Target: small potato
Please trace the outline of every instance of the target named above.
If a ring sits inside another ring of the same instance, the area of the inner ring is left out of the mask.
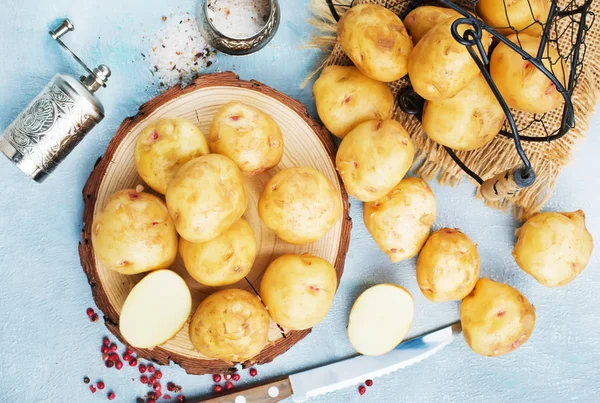
[[[439,23],[448,18],[453,17],[459,18],[463,16],[454,10],[449,8],[432,6],[422,6],[414,9],[406,16],[403,22],[408,32],[412,38],[413,44],[416,45],[423,36],[432,28]]]
[[[153,270],[169,268],[176,258],[178,237],[174,224],[163,201],[154,195],[129,189],[120,191],[111,196],[102,210],[95,216],[92,228],[92,243],[95,254],[104,267],[123,274],[132,275]]]
[[[479,0],[477,4],[477,11],[480,17],[488,24],[496,29],[505,36],[513,34],[517,31],[534,36],[540,36],[543,32],[543,26],[536,22],[546,23],[549,14],[550,4],[550,0]]]
[[[213,153],[225,155],[236,163],[242,172],[249,175],[256,175],[274,167],[281,161],[284,150],[284,144],[281,129],[272,117],[255,107],[239,102],[234,101],[226,104],[217,112],[210,129],[210,148]]]
[[[418,284],[424,296],[433,302],[439,302],[463,299],[472,291],[479,277],[480,271],[480,261],[476,246],[466,235],[456,229],[444,228],[433,233],[422,249],[417,262],[416,274]]]
[[[364,204],[364,224],[381,250],[387,254],[392,262],[397,262],[414,257],[418,254],[429,236],[431,228],[435,220],[437,211],[437,205],[435,197],[431,189],[425,181],[419,178],[405,178],[385,196],[377,201]]]
[[[253,230],[246,220],[240,219],[221,235],[210,241],[202,243],[191,243],[182,238],[179,244],[179,251],[188,272],[197,282],[208,286],[223,286],[233,284],[243,279],[251,270],[257,254],[257,244]]]
[[[519,291],[508,285],[494,281],[488,278],[481,278],[477,283],[472,293],[463,300],[460,307],[460,317],[465,341],[473,351],[484,356],[499,356],[515,350],[525,343],[532,334],[536,318],[535,308]]]
[[[187,241],[197,243],[206,242],[216,238],[224,232],[242,217],[247,207],[248,200],[242,174],[236,164],[227,157],[216,154],[211,154],[193,160],[187,163],[180,169],[167,188],[166,199],[167,206],[179,234]]]
[[[386,84],[372,79],[364,75],[355,67],[329,66],[324,69],[319,78],[314,84],[313,89],[318,114],[323,123],[332,134],[339,138],[344,138],[348,132],[364,121],[375,119],[388,119],[392,117],[394,98],[390,89]]]
[[[491,142],[501,129],[505,120],[505,114],[497,99],[482,74],[475,77],[463,90],[451,98],[439,101],[426,101],[423,112],[422,123],[424,130],[431,139],[438,143],[456,150],[473,150],[482,147]]]
[[[490,59],[490,73],[501,94],[511,108],[534,113],[545,113],[563,105],[564,99],[552,81],[532,64],[524,59],[516,52],[501,42],[494,50]],[[565,84],[565,77],[568,73],[568,69],[554,47],[548,45],[542,59],[544,65],[561,83]],[[506,38],[515,43],[520,43],[523,50],[531,55],[536,55],[540,44],[540,39],[526,34],[519,34],[518,39],[516,34]]]
[[[378,81],[387,82],[395,81],[405,76],[407,72],[407,65],[409,56],[413,48],[413,44],[400,18],[393,12],[382,6],[373,4],[361,4],[353,7],[344,13],[338,24],[338,40],[344,51],[360,71],[367,76]]]
[[[399,183],[410,168],[414,160],[415,148],[412,140],[401,124],[394,120],[372,120],[360,124],[346,136],[341,143],[336,156],[336,166],[349,194],[365,203],[375,201],[383,197],[388,193]]]
[[[227,289],[214,293],[203,300],[198,307],[191,320],[189,328],[189,336],[194,348],[207,357],[218,359],[233,363],[246,361],[258,355],[267,344],[270,321],[268,313],[258,297],[246,291],[237,289]]]
[[[271,178],[266,185],[258,203],[259,216],[266,226],[275,231],[278,237],[288,243],[296,245],[303,245],[315,242],[322,238],[339,220],[342,214],[342,202],[340,194],[323,174],[314,168],[306,167],[297,167],[283,170]]]
[[[518,239],[513,252],[513,256],[521,269],[531,275],[542,284],[548,287],[560,287],[572,282],[585,268],[589,261],[593,250],[593,238],[586,228],[585,223],[585,216],[582,210],[569,213],[546,212],[538,214],[529,219],[517,232]]]
[[[269,265],[262,278],[260,288],[260,295],[272,319],[283,327],[294,330],[302,330],[310,328],[322,321],[328,313],[333,301],[337,287],[337,276],[334,267],[324,259],[306,254],[300,255],[293,255],[289,254],[277,258]]]
[[[165,194],[168,184],[182,165],[195,158],[209,154],[209,147],[203,134],[198,127],[191,122],[181,118],[163,118],[147,126],[140,134],[137,140],[134,153],[135,161],[138,172],[143,180],[158,193]]]

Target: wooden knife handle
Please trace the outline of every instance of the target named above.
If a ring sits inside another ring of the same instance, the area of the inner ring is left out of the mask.
[[[517,167],[501,173],[500,173],[484,182],[481,186],[481,194],[487,201],[496,201],[504,199],[510,199],[521,190],[530,186],[535,182],[536,176],[534,171],[523,167]]]
[[[275,381],[241,390],[236,390],[231,393],[216,396],[212,398],[203,399],[197,402],[218,403],[273,403],[278,402],[292,396],[293,392],[289,378],[286,377]]]

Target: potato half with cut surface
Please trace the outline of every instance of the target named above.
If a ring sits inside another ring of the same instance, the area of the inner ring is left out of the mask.
[[[174,224],[163,201],[154,195],[130,189],[125,189],[114,194],[107,200],[105,207],[95,215],[92,227],[92,243],[95,255],[105,268],[124,274],[131,275],[158,269],[164,269],[170,267],[176,258],[178,237]]]
[[[402,287],[394,284],[379,284],[368,289],[361,294],[353,305],[349,316],[348,329],[348,336],[351,344],[361,355],[376,356],[388,353],[404,340],[410,329],[414,316],[415,305],[414,300],[409,291]]]
[[[450,8],[431,6],[422,6],[414,9],[406,16],[403,22],[415,45],[419,42],[422,37],[432,28],[439,23],[450,17],[462,17],[462,15],[456,11]]]
[[[122,308],[119,320],[119,329],[121,334],[130,345],[137,348],[151,348],[164,343],[173,337],[183,328],[189,317],[192,307],[192,300],[190,291],[184,280],[175,272],[168,270],[158,270],[149,274],[136,284],[127,297]]]
[[[374,4],[361,4],[353,7],[344,13],[338,24],[338,40],[344,51],[360,71],[367,76],[379,81],[390,82],[398,80],[406,75],[409,56],[413,48],[413,44],[400,18],[392,11],[382,6]]]
[[[148,125],[139,135],[136,144],[134,154],[137,171],[145,182],[153,189],[161,194],[165,194],[168,184],[182,165],[193,159],[209,153],[209,147],[203,134],[198,127],[188,120],[180,118],[162,118]]]
[[[392,120],[372,120],[360,124],[345,137],[340,145],[336,157],[336,167],[342,179],[349,194],[361,201],[368,202],[375,201],[383,197],[388,193],[399,183],[410,168],[414,160],[415,150],[413,142],[408,133],[399,122]]]
[[[167,188],[166,199],[167,206],[179,233],[186,241],[198,243],[209,241],[219,236],[240,219],[246,210],[248,201],[242,173],[234,162],[225,156],[214,154],[210,154],[195,159],[187,163],[180,169]]]
[[[194,348],[207,357],[218,359],[233,363],[246,361],[258,355],[267,344],[270,321],[266,308],[260,301],[258,297],[246,291],[238,289],[227,289],[213,293],[201,302],[192,318],[189,329],[189,336]]]
[[[324,259],[306,254],[300,255],[287,254],[275,259],[268,267],[264,273],[260,286],[260,295],[272,319],[277,323],[285,328],[295,330],[303,330],[313,327],[323,320],[329,311],[333,301],[337,287],[337,277],[335,269],[329,262]]]
[[[525,343],[533,333],[536,317],[535,308],[519,291],[508,285],[494,281],[488,278],[481,278],[477,283],[472,293],[463,300],[460,307],[460,317],[465,341],[473,351],[484,356],[499,356],[515,350]]]
[[[392,262],[396,262],[414,257],[418,254],[428,238],[437,213],[437,205],[435,197],[431,189],[425,181],[420,178],[405,178],[384,197],[373,202],[365,203],[363,218],[366,227],[381,250],[387,254]]]
[[[532,276],[542,284],[548,287],[560,287],[572,282],[586,267],[590,259],[593,249],[593,239],[585,225],[585,216],[582,210],[572,212],[544,212],[531,217],[517,232],[518,239],[513,252],[513,256],[521,269]]]
[[[390,119],[393,111],[394,98],[390,88],[384,83],[377,81],[362,74],[355,66],[329,66],[324,69],[313,87],[314,96],[319,117],[330,132],[339,138],[344,138],[348,132],[364,121],[375,119]]]
[[[502,35],[507,36],[513,34],[517,31],[520,33],[536,36],[540,36],[543,32],[543,26],[546,22],[549,14],[550,6],[550,0],[479,0],[477,3],[477,10],[479,17],[492,27],[496,28]]]

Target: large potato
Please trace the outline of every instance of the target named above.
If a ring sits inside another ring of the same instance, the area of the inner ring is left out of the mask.
[[[423,294],[432,302],[440,302],[454,300],[460,300],[467,296],[473,289],[479,277],[480,271],[480,262],[476,245],[463,233],[455,229],[443,228],[433,233],[422,249],[417,262],[416,274],[418,284]]]
[[[455,17],[459,18],[463,16],[454,10],[449,8],[433,6],[422,6],[414,9],[406,16],[403,22],[415,45],[419,42],[422,37],[432,28],[439,23],[450,17]]]
[[[268,334],[270,323],[269,315],[258,297],[246,291],[237,289],[228,289],[213,293],[202,301],[193,316],[189,328],[189,335],[193,346],[201,353],[208,357],[222,360],[234,363],[248,360],[259,354],[268,342]]]
[[[508,285],[496,282],[488,278],[482,278],[477,283],[472,293],[463,299],[460,309],[460,317],[465,340],[472,350],[481,355],[488,356],[499,356],[515,350],[525,343],[532,334],[536,318],[535,308],[519,291]]]
[[[513,252],[514,257],[519,267],[532,276],[542,284],[549,287],[558,287],[566,285],[572,281],[584,270],[590,259],[593,249],[593,240],[585,225],[585,216],[582,210],[569,213],[546,212],[538,214],[529,219],[517,232],[518,239]]]
[[[399,79],[406,75],[408,59],[413,47],[412,41],[399,17],[393,12],[382,6],[373,4],[361,4],[353,7],[344,14],[338,25],[338,40],[344,51],[360,71],[367,76],[381,82],[391,82]]]
[[[340,138],[344,138],[348,132],[364,121],[375,119],[388,119],[392,116],[394,97],[389,87],[384,83],[372,79],[363,75],[356,67],[330,66],[324,69],[319,78],[314,84],[313,89],[318,114],[323,123],[331,133]]]
[[[209,154],[209,148],[203,133],[193,123],[181,118],[164,118],[156,121],[147,126],[139,135],[136,144],[134,154],[137,170],[143,180],[153,189],[161,194],[165,194],[168,184],[182,165],[195,158]]]
[[[259,215],[265,225],[274,231],[283,241],[296,245],[302,245],[315,242],[322,238],[335,224],[342,216],[342,202],[340,194],[323,174],[314,168],[306,167],[297,167],[284,170],[272,177],[266,185],[258,203]]]
[[[275,167],[281,161],[284,150],[284,144],[281,129],[272,117],[257,108],[240,102],[232,101],[220,108],[213,120],[210,130],[210,148],[213,153],[225,155],[235,162],[243,173],[251,175],[257,175],[268,169]]]
[[[415,153],[415,148],[412,140],[401,124],[394,120],[372,120],[360,124],[345,137],[341,143],[336,156],[336,166],[349,194],[362,201],[367,202],[375,201],[383,197],[393,189],[402,179],[412,165]]]
[[[513,34],[517,31],[521,33],[537,36],[541,35],[543,31],[542,25],[535,22],[546,23],[549,14],[550,4],[550,0],[479,0],[477,3],[477,12],[482,19],[491,26],[495,28],[502,34],[506,36]]]
[[[260,295],[272,319],[281,326],[294,330],[302,330],[310,328],[322,321],[328,313],[333,301],[337,287],[337,278],[335,269],[330,263],[321,258],[305,254],[303,255],[284,255],[274,260],[265,271],[260,286]]]
[[[365,203],[363,218],[366,227],[381,250],[389,256],[392,262],[396,262],[414,257],[418,254],[429,236],[431,228],[435,220],[437,211],[437,205],[435,197],[432,191],[425,181],[419,178],[405,178],[384,197],[373,202]]]
[[[505,120],[505,114],[497,99],[483,76],[479,74],[462,90],[454,97],[439,101],[426,101],[423,112],[422,123],[424,130],[431,139],[438,143],[456,150],[472,150],[482,147],[492,141],[501,129]]]
[[[92,226],[92,243],[95,255],[106,268],[124,274],[131,275],[158,269],[169,268],[174,261],[177,253],[178,236],[173,222],[163,201],[154,195],[129,189],[120,191],[111,196],[102,210],[95,216]]]
[[[241,218],[247,207],[247,196],[242,174],[236,164],[228,158],[217,154],[212,154],[191,160],[180,169],[167,188],[166,197],[167,206],[179,234],[187,241],[196,243],[207,242],[219,236]]]

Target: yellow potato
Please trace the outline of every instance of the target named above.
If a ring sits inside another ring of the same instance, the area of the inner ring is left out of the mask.
[[[490,73],[501,94],[510,107],[532,113],[544,113],[552,110],[562,105],[564,99],[551,80],[528,61],[523,60],[522,56],[501,42],[494,50],[490,59]],[[543,65],[564,85],[569,70],[555,48],[548,44],[543,56]],[[519,34],[518,39],[515,34],[506,38],[515,43],[520,43],[523,50],[531,55],[536,56],[540,43],[540,39],[526,34]]]
[[[315,242],[322,238],[339,220],[342,214],[342,201],[339,193],[328,179],[316,169],[308,167],[297,167],[283,170],[272,177],[266,185],[258,203],[259,215],[265,225],[274,231],[278,237],[288,243],[296,245],[303,245]]]
[[[456,150],[472,150],[482,147],[492,141],[501,129],[505,120],[505,114],[497,99],[483,76],[479,74],[462,90],[458,94],[451,98],[439,101],[426,101],[423,112],[422,123],[424,130],[431,139],[438,143]]]
[[[449,8],[432,6],[422,6],[414,9],[406,16],[403,22],[415,45],[419,42],[422,37],[433,27],[444,20],[451,17],[462,17],[462,15],[454,10]]]
[[[349,194],[362,201],[367,202],[375,201],[383,197],[393,189],[402,179],[412,165],[415,153],[415,148],[412,140],[401,124],[394,120],[372,120],[360,124],[346,136],[341,143],[336,156],[336,166]]]
[[[111,196],[102,210],[95,215],[92,227],[92,243],[95,254],[105,268],[127,275],[131,275],[158,269],[170,268],[176,257],[178,237],[172,220],[163,201],[154,195],[129,189],[120,191]]]
[[[373,202],[365,203],[363,218],[366,227],[381,250],[387,254],[392,262],[396,262],[414,257],[418,254],[429,236],[431,228],[435,220],[437,211],[437,204],[433,192],[425,181],[419,178],[405,178],[384,197]]]
[[[256,175],[274,167],[281,161],[284,150],[284,144],[281,129],[272,117],[257,108],[240,102],[232,101],[222,107],[215,116],[210,129],[210,148],[213,153],[225,155],[234,161],[243,173],[251,175]]]
[[[337,276],[334,267],[324,259],[306,254],[300,255],[287,254],[275,259],[268,267],[263,276],[260,287],[260,295],[272,319],[277,323],[285,328],[295,330],[302,330],[310,328],[322,321],[328,313],[333,301],[337,287]]]
[[[217,154],[211,154],[192,160],[184,165],[169,184],[166,194],[166,203],[179,234],[187,241],[196,243],[207,242],[219,236],[240,219],[246,210],[248,201],[242,174],[236,164],[228,158]]]
[[[134,153],[136,166],[139,174],[146,183],[158,193],[165,194],[168,184],[182,165],[195,158],[209,154],[209,147],[203,134],[193,123],[181,118],[164,118],[156,121],[147,126],[140,134],[137,140]]]
[[[345,52],[359,70],[365,75],[378,81],[387,82],[395,81],[405,76],[407,72],[407,65],[409,56],[413,48],[413,44],[400,18],[393,12],[382,6],[374,4],[361,4],[353,7],[344,13],[338,24],[338,41]]]
[[[210,241],[202,243],[191,243],[182,238],[179,244],[179,251],[188,272],[197,282],[208,286],[223,286],[233,284],[243,279],[250,271],[254,263],[257,253],[257,244],[253,230],[246,220],[240,219],[221,235]]]
[[[325,68],[313,87],[314,96],[319,117],[330,132],[339,138],[344,138],[348,132],[364,121],[375,119],[388,119],[392,117],[394,98],[390,88],[384,83],[372,79],[364,75],[355,67],[331,66]]]
[[[532,334],[536,318],[535,308],[519,291],[508,285],[494,281],[488,278],[482,278],[477,283],[472,293],[463,299],[460,309],[460,317],[465,341],[473,351],[484,356],[499,356],[515,350],[525,343]]]
[[[480,275],[480,262],[476,245],[463,233],[455,229],[443,228],[433,233],[422,249],[417,262],[416,274],[418,284],[423,294],[432,302],[439,302],[464,299],[473,289]]]
[[[226,289],[212,294],[203,300],[198,307],[191,320],[189,331],[190,339],[194,348],[207,357],[234,363],[246,361],[258,355],[267,344],[270,321],[268,313],[258,297],[246,291],[237,289]]]
[[[586,228],[585,223],[585,216],[582,210],[569,213],[546,212],[538,214],[529,219],[517,232],[518,239],[513,252],[514,257],[519,267],[547,287],[560,287],[572,282],[585,268],[589,261],[593,250],[593,238]]]
[[[517,31],[534,36],[540,36],[543,32],[543,27],[535,21],[546,23],[549,14],[550,4],[550,0],[479,0],[477,3],[477,11],[480,18],[506,36],[513,34]]]

